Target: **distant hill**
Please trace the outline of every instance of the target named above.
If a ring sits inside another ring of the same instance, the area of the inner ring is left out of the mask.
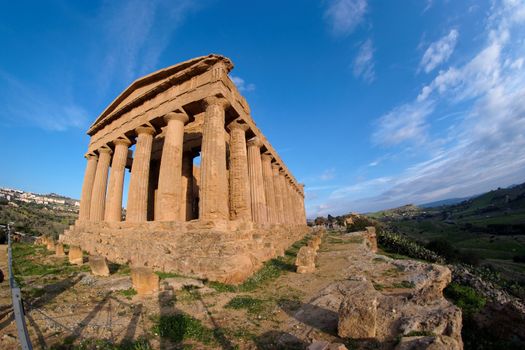
[[[469,199],[473,197],[474,196],[468,196],[470,197],[454,198],[444,199],[442,200],[431,202],[423,204],[420,204],[419,207],[424,208],[430,208],[443,206],[448,205],[453,205],[464,201]]]

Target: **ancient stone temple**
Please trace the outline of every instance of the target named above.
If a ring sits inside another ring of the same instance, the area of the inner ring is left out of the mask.
[[[229,59],[217,54],[197,58],[160,70],[135,81],[110,104],[95,121],[87,133],[91,137],[86,156],[87,161],[81,196],[79,220],[59,237],[62,242],[78,246],[92,254],[104,256],[110,261],[150,267],[157,270],[173,272],[237,284],[244,280],[269,259],[283,253],[287,247],[307,232],[304,204],[304,186],[297,181],[251,118],[249,106],[227,74],[234,68]],[[126,211],[122,210],[126,169],[130,170]]]

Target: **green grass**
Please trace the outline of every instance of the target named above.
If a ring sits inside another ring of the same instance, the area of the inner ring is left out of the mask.
[[[198,320],[186,314],[167,315],[163,315],[154,319],[154,325],[152,329],[153,333],[176,343],[191,339],[206,344],[211,344],[216,342],[215,338],[216,336],[214,331],[206,327]]]
[[[225,308],[238,309],[246,309],[248,313],[254,314],[258,314],[262,312],[265,308],[265,303],[263,300],[254,298],[250,296],[243,295],[241,296],[236,296],[229,301],[225,306]]]
[[[255,290],[262,285],[274,280],[283,274],[283,273],[295,271],[295,266],[293,265],[297,254],[300,248],[308,243],[310,236],[306,235],[303,239],[294,243],[289,249],[285,251],[285,257],[279,257],[266,261],[261,269],[260,269],[250,277],[243,283],[237,286],[216,282],[210,282],[207,284],[218,292],[250,292]]]
[[[155,273],[159,276],[160,279],[172,278],[181,277],[187,277],[176,273],[164,272],[160,271],[156,271]]]
[[[78,345],[72,344],[75,338],[66,338],[62,344],[58,345],[52,345],[49,349],[56,350],[90,350],[94,349],[101,350],[150,350],[153,348],[150,344],[148,339],[144,338],[140,338],[136,340],[125,340],[119,344],[116,344],[108,340],[104,339],[94,339],[90,338],[81,340]]]
[[[456,305],[461,308],[464,314],[469,317],[475,314],[481,310],[484,306],[486,302],[486,299],[474,289],[468,286],[458,284],[453,282],[446,287],[444,291],[445,296],[449,299]]]
[[[400,282],[393,283],[392,286],[394,288],[408,289],[416,287],[414,283],[409,281],[404,280]]]
[[[119,295],[120,294],[124,296],[129,299],[130,299],[134,296],[137,295],[137,291],[135,289],[131,288],[128,289],[119,291]]]
[[[13,246],[13,268],[15,276],[19,278],[30,276],[63,275],[82,271],[89,270],[89,266],[84,266],[80,267],[75,265],[70,265],[67,260],[67,258],[58,258],[54,259],[49,263],[43,263],[42,261],[45,257],[54,254],[46,250],[43,246],[39,246],[26,243],[15,243]]]

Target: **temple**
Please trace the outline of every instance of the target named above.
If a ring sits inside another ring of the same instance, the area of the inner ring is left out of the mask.
[[[270,258],[283,254],[285,249],[307,232],[304,202],[304,186],[298,182],[251,118],[249,107],[228,75],[233,66],[228,58],[218,55],[207,55],[160,70],[135,81],[106,108],[86,133],[91,137],[86,155],[87,163],[83,182],[78,221],[59,237],[63,243],[78,246],[90,253],[104,256],[110,261],[150,267],[157,270],[173,272],[230,283],[241,283]],[[130,170],[126,211],[122,209],[126,169]]]

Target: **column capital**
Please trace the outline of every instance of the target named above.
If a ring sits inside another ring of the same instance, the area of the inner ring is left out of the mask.
[[[134,130],[140,135],[141,134],[145,134],[154,135],[155,133],[155,129],[150,125],[143,125],[138,127]]]
[[[94,153],[88,153],[84,156],[87,160],[94,159],[92,158],[97,159],[98,157],[98,155]]]
[[[131,145],[131,141],[129,139],[122,137],[120,137],[112,142],[114,143],[112,144],[117,145],[125,145],[129,147]]]
[[[262,160],[266,161],[270,161],[270,163],[273,158],[274,158],[272,154],[268,152],[264,152],[261,156]]]
[[[262,143],[258,137],[255,137],[247,141],[247,145],[248,147],[253,146],[260,148],[262,145]]]
[[[97,150],[99,153],[99,155],[103,153],[106,153],[111,154],[112,152],[112,151],[109,147],[105,146],[102,147]]]
[[[206,108],[209,106],[216,105],[220,106],[225,109],[230,106],[230,102],[225,98],[220,96],[208,96],[202,100],[203,107]]]
[[[271,164],[272,168],[272,169],[277,170],[279,171],[281,167],[278,163],[275,162]]]
[[[234,130],[239,129],[245,132],[250,129],[248,124],[246,124],[243,120],[239,120],[237,119],[228,124],[227,128],[231,131]]]
[[[189,119],[188,115],[184,112],[180,110],[176,110],[178,111],[173,111],[166,114],[163,118],[167,124],[170,120],[176,120],[181,121],[184,125],[188,123]]]

